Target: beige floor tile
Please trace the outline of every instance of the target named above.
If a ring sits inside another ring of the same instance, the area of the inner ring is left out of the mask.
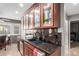
[[[17,44],[10,44],[12,45],[8,45],[6,48],[6,52],[4,49],[0,50],[0,56],[21,56],[17,48]]]
[[[72,44],[72,48],[70,48],[70,55],[73,56],[79,56],[79,42],[73,42]]]

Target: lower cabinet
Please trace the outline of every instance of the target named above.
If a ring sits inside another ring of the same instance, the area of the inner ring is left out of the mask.
[[[20,52],[22,56],[23,54],[23,43],[24,42],[20,41]]]
[[[61,47],[60,47],[58,48],[57,48],[55,52],[50,55],[51,56],[61,56]]]
[[[22,56],[23,54],[23,42],[21,41],[17,41],[17,46],[19,51]]]
[[[23,41],[18,41],[17,43],[18,49],[22,56],[46,56],[47,54],[46,53],[41,51],[28,43]],[[49,55],[50,56],[61,56],[61,47],[60,47],[55,50],[56,51]]]
[[[20,52],[20,43],[21,42],[17,41],[17,47]]]
[[[29,44],[28,45],[25,41],[24,46],[24,56],[33,56],[33,53],[34,47]]]
[[[31,45],[25,42],[24,45],[24,56],[45,56],[45,54],[46,53],[42,52]]]
[[[28,53],[29,50],[27,44],[24,44],[23,53],[24,56],[26,56],[30,53]]]

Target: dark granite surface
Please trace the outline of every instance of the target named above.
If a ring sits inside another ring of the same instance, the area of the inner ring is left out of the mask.
[[[48,54],[49,55],[56,51],[57,48],[61,46],[58,46],[54,44],[47,42],[41,41],[37,40],[39,41],[34,41],[24,40],[24,42],[28,43],[41,51],[42,51]]]

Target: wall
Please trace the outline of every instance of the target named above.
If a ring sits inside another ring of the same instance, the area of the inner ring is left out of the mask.
[[[16,23],[4,22],[0,20],[0,25],[5,26],[11,27],[9,28],[10,30],[10,34],[8,35],[20,35],[20,31],[21,33],[20,28],[20,24]],[[19,34],[15,34],[14,31],[14,26],[19,26]],[[5,34],[0,34],[0,35],[4,35]]]
[[[61,55],[65,56],[68,55],[69,55],[69,42],[68,44],[69,40],[69,28],[68,30],[69,26],[69,23],[68,18],[66,14],[66,6],[63,4],[61,4],[61,11],[60,16],[61,14],[60,19],[60,29],[59,27],[58,32],[61,32],[62,34],[62,36],[61,43],[62,41],[61,46],[62,44],[61,49]]]
[[[69,16],[69,21],[72,22],[70,21],[75,21],[79,20],[79,14],[75,15]]]
[[[61,55],[68,56],[66,55],[70,55],[70,22],[73,21],[78,21],[79,19],[79,14],[70,16],[67,16],[66,11],[66,5],[64,4],[65,5],[61,4],[61,21],[60,19],[61,23],[60,25],[62,26],[57,30],[62,33],[62,38],[61,43],[62,41],[61,45],[62,43],[61,50]]]
[[[69,29],[68,27],[69,31],[69,36],[68,34],[69,38],[69,43],[68,41],[69,45],[69,50],[70,48],[70,22],[73,21],[78,21],[79,19],[79,14],[76,15],[68,16],[69,24]]]

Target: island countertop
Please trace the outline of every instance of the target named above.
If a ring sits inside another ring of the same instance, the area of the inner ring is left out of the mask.
[[[31,45],[41,51],[47,54],[48,55],[50,55],[54,53],[57,49],[61,49],[60,46],[54,45],[56,44],[49,43],[37,44],[31,41],[27,40],[20,40],[23,41]]]

